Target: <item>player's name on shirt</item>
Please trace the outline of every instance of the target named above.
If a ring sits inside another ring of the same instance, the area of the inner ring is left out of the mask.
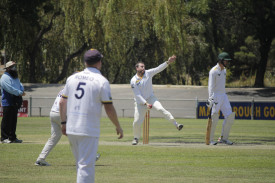
[[[94,77],[86,75],[77,75],[76,74],[75,79],[82,80],[86,80],[93,81],[94,79]]]

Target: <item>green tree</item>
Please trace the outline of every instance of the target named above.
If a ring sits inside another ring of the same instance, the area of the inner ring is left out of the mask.
[[[17,61],[23,82],[63,83],[67,77],[75,71],[84,69],[83,54],[88,48],[97,48],[104,54],[102,73],[113,83],[128,83],[135,72],[134,64],[140,60],[145,62],[147,68],[152,68],[162,63],[172,54],[177,55],[177,61],[154,78],[154,83],[163,84],[184,84],[201,85],[201,79],[208,76],[209,69],[216,63],[218,52],[227,51],[237,60],[230,69],[232,76],[238,78],[244,67],[250,75],[256,73],[255,86],[261,86],[263,79],[268,59],[272,57],[271,51],[271,42],[274,38],[274,4],[273,0],[260,1],[246,0],[242,1],[224,0],[178,0],[174,1],[164,0],[154,0],[150,1],[136,0],[63,0],[59,1],[49,0],[2,0],[0,4],[0,48],[6,50],[10,59]]]
[[[271,44],[275,36],[275,3],[273,0],[259,1],[251,1],[253,0],[247,2],[251,4],[251,9],[250,9],[244,14],[243,18],[248,24],[251,29],[250,28],[251,34],[256,37],[255,38],[259,40],[260,44],[260,49],[259,47],[260,55],[260,60],[257,69],[256,77],[254,86],[257,87],[264,87],[264,77],[265,75],[268,58],[269,53],[271,48]],[[252,14],[252,16],[248,15]]]
[[[9,59],[15,60],[18,64],[23,83],[24,82],[35,82],[40,80],[41,76],[39,72],[43,67],[43,63],[39,61],[41,61],[41,52],[42,54],[41,45],[43,40],[43,36],[48,32],[49,32],[53,24],[54,19],[61,13],[55,10],[54,5],[47,0],[33,0],[29,1],[13,0],[5,0],[1,2],[0,6],[1,20],[1,32],[3,33],[1,36],[2,43],[1,47],[5,49],[8,54]]]
[[[275,2],[271,0],[262,1],[248,0],[241,1],[227,0],[209,0],[210,16],[211,18],[213,34],[212,33],[213,40],[213,44],[216,52],[225,51],[229,52],[232,56],[236,51],[238,56],[239,50],[244,48],[245,40],[248,36],[252,36],[255,40],[259,42],[259,55],[255,49],[252,53],[260,60],[253,62],[257,64],[256,69],[256,77],[254,87],[264,87],[264,77],[266,69],[268,57],[270,51],[271,43],[275,36],[275,32],[273,31],[275,28]],[[235,66],[233,67],[236,78],[239,73],[238,71],[240,67],[238,67],[239,62],[233,62]],[[240,56],[238,59],[242,59]],[[253,68],[256,65],[252,65]]]
[[[235,74],[237,75],[245,74],[246,77],[251,77],[256,74],[255,73],[257,70],[257,68],[260,56],[259,49],[259,41],[253,39],[253,37],[249,36],[245,39],[245,45],[240,47],[240,50],[234,53],[234,59],[238,60],[238,63],[234,65],[238,65],[238,68],[235,68]]]

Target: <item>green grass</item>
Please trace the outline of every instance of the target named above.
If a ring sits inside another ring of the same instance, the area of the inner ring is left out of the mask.
[[[206,120],[188,119],[179,119],[179,122],[185,125],[184,129],[180,132],[175,129],[172,124],[163,119],[155,118],[150,119],[150,145],[142,145],[142,138],[140,144],[136,146],[131,146],[132,134],[132,118],[121,118],[120,121],[124,131],[124,139],[118,140],[114,127],[108,119],[103,118],[101,125],[101,136],[99,144],[99,152],[101,156],[100,160],[96,163],[96,183],[154,183],[209,182],[256,182],[275,182],[275,121],[237,120],[232,128],[231,139],[236,144],[232,146],[221,145],[215,146],[208,146],[204,145],[204,138],[206,126]],[[63,136],[60,142],[51,153],[46,160],[53,166],[45,167],[38,167],[33,165],[36,159],[50,135],[50,125],[49,118],[19,118],[17,130],[18,138],[23,140],[24,144],[0,144],[0,183],[35,183],[39,182],[46,183],[73,183],[76,179],[76,173],[73,156],[71,152],[67,138]],[[220,120],[216,132],[216,138],[218,138],[221,128],[222,121]]]

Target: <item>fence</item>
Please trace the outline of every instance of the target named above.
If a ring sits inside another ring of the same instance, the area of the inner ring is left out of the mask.
[[[160,98],[159,101],[163,104],[164,108],[171,112],[175,118],[197,118],[201,115],[199,113],[200,111],[201,103],[205,103],[206,99],[198,99],[197,97],[193,99],[166,99]],[[34,97],[30,96],[29,98],[24,98],[24,100],[28,100],[29,105],[28,116],[49,116],[50,110],[55,98],[51,97]],[[118,117],[128,117],[132,118],[134,115],[134,102],[133,98],[114,98],[113,103],[116,109]],[[255,103],[271,104],[271,108],[269,104],[269,117],[274,120],[275,114],[275,109],[274,105],[275,101],[259,100],[255,101],[252,97],[251,100],[235,101],[231,101],[231,103],[241,102],[242,103],[249,103],[250,107],[248,108],[250,115],[249,119],[254,119]],[[151,117],[164,117],[158,111],[152,110],[150,114]],[[102,110],[102,116],[107,117],[105,110]],[[233,110],[237,110],[234,107]],[[238,108],[241,109],[243,108]],[[266,114],[261,114],[264,115]]]
[[[159,100],[165,108],[171,112],[175,118],[196,118],[196,110],[198,101],[197,97],[193,99],[159,99]],[[31,96],[27,98],[24,98],[24,100],[28,100],[29,107],[28,108],[28,115],[31,116],[49,116],[50,111],[53,103],[55,99],[55,97],[33,97]],[[133,117],[134,115],[134,102],[133,98],[113,98],[113,103],[116,109],[118,117]],[[152,117],[163,117],[159,112],[152,110],[151,114],[149,115]],[[103,117],[107,117],[107,116],[104,110],[102,110],[102,115]]]

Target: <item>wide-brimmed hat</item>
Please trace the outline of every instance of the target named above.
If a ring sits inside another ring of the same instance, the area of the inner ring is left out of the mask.
[[[103,56],[98,50],[94,49],[89,49],[89,50],[85,52],[84,57],[84,61],[89,64],[93,64],[99,61],[103,58]]]
[[[16,62],[12,61],[8,61],[10,62],[7,62],[4,68],[5,69],[6,69],[14,65],[16,65]]]

